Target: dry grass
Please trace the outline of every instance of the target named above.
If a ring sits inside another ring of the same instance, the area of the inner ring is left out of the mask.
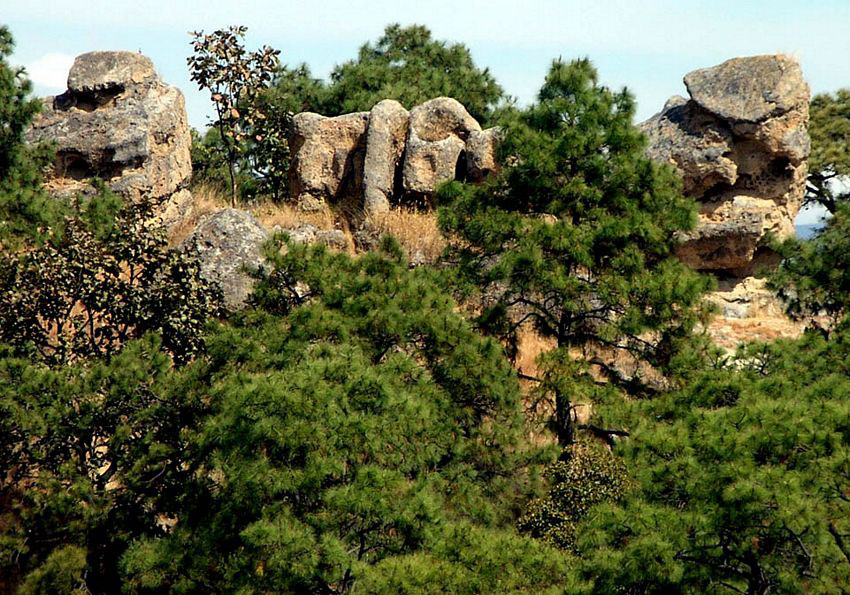
[[[409,259],[423,260],[427,262],[435,262],[442,253],[446,245],[445,239],[438,228],[435,212],[422,212],[404,208],[396,208],[386,213],[371,217],[368,222],[381,234],[390,234],[398,240]]]
[[[270,230],[277,226],[283,229],[292,229],[304,224],[311,224],[322,230],[330,230],[343,227],[340,220],[328,206],[320,211],[308,212],[299,210],[292,203],[282,203],[264,202],[249,209],[263,226]]]
[[[177,245],[191,234],[200,219],[207,215],[230,206],[230,199],[224,191],[212,185],[200,184],[191,188],[192,198],[192,205],[187,217],[169,231],[169,242],[173,245]]]
[[[306,212],[298,210],[294,205],[287,203],[276,204],[270,201],[265,201],[253,206],[239,206],[251,212],[266,229],[271,230],[278,226],[283,229],[294,228],[304,224],[311,224],[322,230],[340,228],[347,232],[347,225],[328,208],[315,212]],[[176,245],[190,235],[200,220],[207,215],[229,207],[231,203],[227,191],[214,185],[200,184],[191,188],[192,198],[192,207],[187,216],[169,232],[169,239],[172,245]]]

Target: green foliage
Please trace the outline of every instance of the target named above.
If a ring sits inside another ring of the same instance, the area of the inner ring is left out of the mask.
[[[630,429],[631,436],[619,449],[639,487],[628,494],[621,504],[598,507],[579,529],[578,550],[585,559],[582,572],[592,582],[594,592],[659,592],[842,593],[850,582],[850,504],[850,337],[844,331],[825,341],[819,333],[809,333],[800,340],[753,346],[741,352],[730,367],[707,372],[680,391],[649,401],[626,401],[609,413]]]
[[[219,132],[218,138],[228,169],[232,202],[235,207],[237,195],[237,173],[241,156],[251,144],[273,143],[279,140],[277,136],[266,134],[268,125],[263,122],[268,117],[258,99],[271,80],[273,74],[278,68],[278,51],[266,46],[257,51],[247,54],[241,42],[248,28],[242,26],[233,26],[205,35],[201,32],[194,32],[192,46],[194,54],[187,59],[192,81],[196,82],[201,90],[208,89],[218,117],[212,124]],[[275,127],[279,118],[286,119],[286,114],[275,113]],[[217,147],[218,143],[209,146]]]
[[[770,277],[770,285],[784,301],[788,314],[797,320],[808,319],[814,326],[820,326],[814,317],[824,316],[829,319],[829,327],[846,321],[850,306],[850,204],[839,204],[834,215],[826,224],[825,229],[810,241],[788,240],[779,247],[783,258],[778,270]]]
[[[180,521],[166,536],[142,540],[129,550],[123,561],[130,590],[209,591],[348,591],[361,581],[383,590],[399,575],[412,591],[425,578],[451,568],[442,585],[481,572],[480,584],[550,584],[563,578],[564,560],[544,546],[524,541],[509,529],[514,514],[534,485],[525,471],[532,455],[521,446],[520,388],[498,344],[475,334],[463,320],[433,270],[409,270],[393,245],[389,254],[371,254],[355,259],[320,248],[289,245],[286,256],[271,252],[276,267],[260,285],[256,301],[276,313],[247,312],[230,327],[222,327],[209,342],[210,362],[196,373],[208,381],[194,390],[210,400],[212,410],[196,437],[203,489],[196,488],[194,504],[178,512]],[[548,569],[546,576],[510,576],[492,564],[505,554],[487,552],[485,537],[489,535],[531,558],[511,563],[518,571]]]
[[[556,338],[558,349],[541,359],[540,391],[555,397],[557,433],[565,445],[574,440],[570,399],[578,396],[596,398],[597,384],[586,365],[573,356],[579,348],[616,382],[622,377],[598,355],[611,352],[646,361],[670,375],[687,373],[694,352],[684,348],[703,313],[697,306],[709,283],[673,257],[674,233],[692,227],[696,217],[694,204],[682,196],[674,172],[644,157],[644,138],[632,124],[634,101],[625,90],[617,94],[598,84],[596,72],[587,59],[568,63],[554,62],[535,104],[523,111],[516,111],[505,120],[501,174],[482,185],[451,183],[440,189],[440,227],[450,236],[450,258],[457,263],[461,278],[482,291],[487,307],[479,319],[481,326],[515,344],[517,328],[529,320],[542,335]]]
[[[810,111],[809,133],[811,138],[811,152],[808,163],[810,172],[807,182],[806,203],[820,203],[832,213],[836,213],[839,202],[848,199],[848,193],[837,189],[834,184],[841,177],[850,175],[850,89],[840,89],[834,95],[825,93],[817,95],[811,100]]]
[[[546,496],[531,502],[525,514],[519,521],[518,526],[520,530],[575,554],[576,536],[576,524],[585,517],[591,507],[601,502],[619,500],[626,492],[629,486],[628,472],[623,461],[596,440],[582,440],[566,448],[560,460],[547,467],[546,474],[551,486]]]
[[[397,23],[386,27],[383,35],[375,44],[367,43],[360,48],[357,58],[334,67],[327,85],[313,78],[305,64],[293,69],[283,69],[275,83],[278,93],[293,112],[312,111],[330,116],[359,111],[368,111],[381,99],[396,99],[408,108],[435,97],[444,96],[455,98],[466,107],[470,114],[483,124],[487,123],[498,103],[505,99],[504,92],[487,69],[479,69],[474,63],[467,47],[459,43],[452,44],[432,39],[431,33],[426,27],[419,25],[403,27]]]
[[[115,353],[130,339],[154,331],[162,335],[164,345],[179,364],[185,362],[203,347],[202,330],[208,319],[219,312],[219,292],[200,277],[199,265],[190,255],[168,247],[164,232],[158,225],[149,202],[125,204],[102,187],[101,194],[82,203],[76,214],[65,217],[63,228],[52,229],[47,241],[19,254],[7,253],[0,254],[0,341],[55,367],[84,358],[109,356]]]
[[[191,150],[192,167],[193,171],[192,180],[192,185],[207,185],[226,190],[229,184],[229,171],[219,130],[215,128],[209,128],[202,134],[193,128],[191,132],[192,141]],[[245,181],[241,175],[238,181],[241,196]],[[242,173],[243,169],[241,167],[238,174]]]
[[[54,369],[0,352],[0,473],[4,479],[0,491],[0,576],[24,576],[22,591],[67,593],[77,588],[85,592],[119,592],[118,559],[133,539],[143,535],[161,535],[184,499],[193,497],[194,473],[188,436],[204,406],[195,394],[180,385],[199,382],[190,373],[177,379],[157,337],[149,336],[129,344],[109,362],[97,361]]]
[[[60,206],[57,201],[51,201],[41,189],[41,170],[51,162],[49,147],[27,145],[24,140],[24,133],[35,115],[41,108],[40,100],[28,97],[32,88],[22,68],[14,69],[8,64],[7,57],[12,54],[13,40],[8,28],[0,25],[0,248],[7,248],[21,240],[38,236],[45,226],[56,221]]]

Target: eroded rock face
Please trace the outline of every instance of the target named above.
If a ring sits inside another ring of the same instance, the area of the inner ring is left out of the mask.
[[[392,100],[383,100],[374,106],[369,115],[363,184],[364,194],[364,208],[368,214],[373,215],[388,211],[393,197],[395,173],[404,153],[408,130],[409,113],[399,102]]]
[[[766,241],[768,233],[780,239],[794,234],[794,221],[804,196],[809,140],[807,132],[809,92],[798,63],[786,56],[757,56],[733,59],[715,67],[697,70],[684,77],[690,98],[672,97],[660,113],[641,125],[650,138],[649,154],[656,160],[673,164],[683,176],[685,193],[700,203],[700,220],[698,230],[681,236],[679,256],[694,268],[719,272],[742,278],[773,258]]]
[[[246,211],[230,208],[218,211],[201,220],[190,236],[181,243],[182,249],[196,252],[201,268],[201,274],[205,279],[218,283],[223,291],[225,307],[232,311],[237,310],[244,306],[253,288],[254,281],[246,270],[259,268],[263,264],[262,247],[270,236],[255,217]]]
[[[480,131],[472,131],[469,135],[466,145],[466,174],[468,181],[479,182],[498,171],[498,164],[496,156],[498,145],[501,139],[501,132],[499,128],[490,128]]]
[[[36,118],[28,134],[30,142],[49,141],[55,143],[57,152],[54,170],[48,180],[48,188],[59,194],[86,191],[86,180],[95,177],[103,178],[113,190],[131,199],[169,197],[188,184],[192,173],[190,153],[191,139],[183,95],[177,88],[161,83],[149,58],[132,52],[90,52],[77,57],[69,74],[67,91],[61,95],[44,99],[45,109]]]
[[[296,115],[290,145],[293,156],[290,172],[290,193],[302,209],[320,208],[321,203],[353,198],[356,204],[361,204],[365,215],[378,215],[389,210],[392,204],[402,199],[422,200],[427,203],[439,184],[447,180],[459,179],[479,182],[497,170],[496,148],[501,137],[497,129],[484,130],[458,101],[440,96],[407,111],[397,100],[382,100],[369,111],[330,118],[307,112]]]
[[[369,112],[360,112],[334,117],[325,117],[315,113],[305,112],[296,115],[293,120],[293,132],[290,141],[290,148],[293,156],[290,168],[290,195],[300,203],[308,204],[326,201],[336,202],[348,196],[359,196],[362,192],[363,165],[365,154],[366,131],[369,119]]]
[[[425,195],[432,194],[440,183],[449,180],[455,179],[460,156],[466,145],[466,141],[473,131],[481,132],[481,127],[458,101],[446,97],[440,97],[426,102],[412,109],[410,115],[410,128],[403,169],[403,185],[405,191]]]

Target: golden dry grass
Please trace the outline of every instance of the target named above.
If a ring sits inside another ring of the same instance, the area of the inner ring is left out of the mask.
[[[248,209],[258,219],[263,226],[270,230],[279,225],[282,229],[292,229],[304,224],[311,224],[322,230],[329,230],[339,228],[341,222],[331,209],[327,207],[319,211],[313,211],[307,212],[298,210],[292,203],[282,203],[264,202]]]
[[[226,193],[213,185],[199,184],[191,188],[192,198],[192,205],[188,215],[169,231],[169,241],[172,245],[176,245],[190,235],[200,219],[207,215],[230,206],[230,200]]]
[[[414,258],[428,262],[435,262],[442,253],[446,245],[445,239],[438,228],[435,212],[423,212],[405,208],[395,208],[385,213],[370,217],[369,222],[381,235],[390,234],[398,240],[408,258]]]

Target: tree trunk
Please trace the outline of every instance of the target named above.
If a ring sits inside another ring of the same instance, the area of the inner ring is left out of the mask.
[[[559,392],[557,392],[555,402],[555,429],[559,444],[563,447],[573,444],[575,440],[575,425],[572,418],[572,408],[569,399],[564,396]]]

